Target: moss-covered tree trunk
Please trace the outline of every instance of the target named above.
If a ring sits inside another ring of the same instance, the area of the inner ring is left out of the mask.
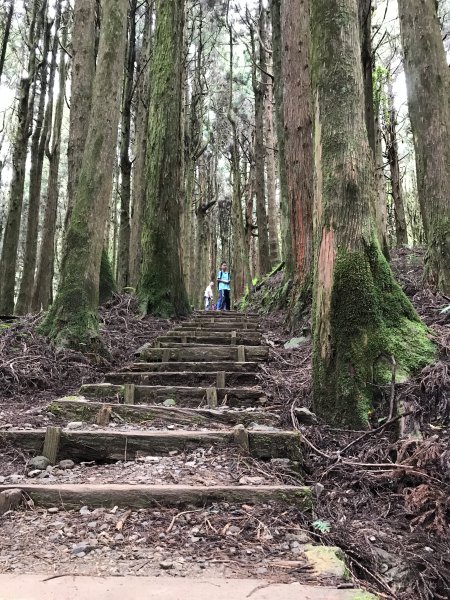
[[[285,272],[287,280],[291,278],[293,274],[293,261],[291,247],[291,237],[289,211],[287,197],[287,181],[285,157],[284,124],[283,76],[282,63],[282,53],[281,6],[284,0],[272,0],[271,5],[273,60],[274,89],[275,109],[278,163],[278,167],[281,225],[281,240],[282,258],[285,264]]]
[[[75,200],[76,191],[89,124],[89,120],[92,98],[92,87],[95,73],[96,55],[95,41],[96,37],[96,0],[76,0],[74,6],[72,37],[72,57],[69,134],[68,151],[68,203],[65,221],[65,229],[67,230]]]
[[[41,244],[39,254],[38,267],[35,279],[31,307],[33,311],[47,310],[53,300],[53,286],[57,208],[59,193],[59,173],[61,149],[61,135],[64,107],[66,78],[67,74],[65,49],[67,44],[68,9],[66,8],[63,23],[64,27],[61,36],[61,46],[59,54],[59,81],[58,96],[56,101],[53,128],[51,139],[47,140],[46,152],[49,163],[49,172],[47,192],[47,201],[45,207]],[[54,83],[53,64],[56,58],[60,34],[59,30],[54,41],[49,88],[53,88]],[[47,113],[46,117],[50,122],[53,112],[53,93],[51,95],[46,109]]]
[[[117,273],[117,281],[119,289],[123,289],[129,285],[130,228],[131,179],[132,163],[130,157],[131,125],[131,111],[134,92],[135,47],[136,29],[136,16],[137,0],[130,0],[128,23],[128,30],[127,53],[125,66],[122,108],[120,154],[121,185],[120,192],[120,222]]]
[[[310,35],[309,0],[284,0],[281,12],[281,19],[283,35],[283,50],[282,55],[284,88],[283,92],[284,124],[284,149],[286,165],[287,189],[291,227],[292,252],[294,268],[293,277],[294,283],[291,313],[291,319],[295,322],[299,313],[310,303],[311,295],[313,260],[313,175],[312,118],[312,103],[310,78],[309,43]]]
[[[25,175],[28,141],[33,117],[34,95],[32,87],[35,83],[37,68],[36,47],[42,31],[44,22],[43,13],[46,4],[38,0],[33,0],[30,7],[27,43],[29,50],[27,74],[22,77],[18,87],[17,122],[13,145],[11,162],[12,166],[8,211],[4,230],[3,241],[0,263],[0,314],[12,314],[14,309],[14,296],[18,248],[25,179]]]
[[[259,53],[256,49],[256,31],[251,26],[252,66],[252,84],[254,95],[255,127],[254,140],[256,215],[258,230],[259,275],[263,276],[270,271],[268,221],[266,207],[265,162],[264,127],[264,86],[261,73],[256,66],[266,72],[266,51],[259,39]],[[259,4],[259,16],[258,23],[259,37],[264,29],[264,22],[265,18],[261,0]]]
[[[432,286],[446,294],[450,294],[450,109],[449,102],[450,76],[438,21],[435,0],[399,0],[400,27],[404,52],[404,63],[407,85],[409,110],[415,148],[419,199],[428,245],[426,258],[425,279]]]
[[[152,88],[150,98],[149,118],[147,186],[142,242],[142,253],[143,257],[138,292],[143,312],[164,316],[185,315],[190,311],[182,272],[180,240],[180,212],[181,122],[183,46],[184,0],[156,0],[156,24],[151,71]]]
[[[433,358],[434,348],[410,303],[396,282],[377,242],[371,208],[375,191],[373,162],[368,142],[364,113],[364,94],[359,39],[358,0],[311,0],[313,99],[314,97],[315,203],[316,209],[315,234],[318,244],[315,271],[313,326],[314,330],[313,351],[314,402],[316,411],[329,423],[349,427],[363,427],[367,424],[374,386],[388,382],[391,376],[390,357],[395,356],[398,377],[406,378]]]
[[[132,187],[132,198],[130,244],[129,284],[137,288],[140,272],[141,254],[141,240],[144,204],[146,189],[146,167],[148,124],[148,102],[150,81],[148,63],[150,57],[152,33],[153,9],[153,0],[145,13],[145,19],[142,46],[137,52],[136,77],[137,84],[136,88],[136,106],[134,152],[135,157],[133,170]]]
[[[57,41],[58,31],[61,20],[61,1],[59,0],[56,6],[55,28],[50,67],[50,73],[48,73],[48,55],[50,47],[51,30],[52,22],[47,22],[45,28],[42,56],[39,72],[39,99],[33,133],[31,137],[29,187],[26,234],[23,261],[22,277],[20,283],[15,309],[16,314],[25,314],[30,312],[37,258],[39,212],[41,201],[41,193],[44,158],[48,135],[51,125],[51,112],[46,109],[47,89],[48,83],[48,94],[47,107],[52,106],[53,102],[53,94],[54,74],[56,69]]]
[[[125,52],[127,0],[108,0],[103,7],[97,67],[93,84],[92,104],[87,136],[72,213],[67,231],[61,268],[60,281],[56,298],[43,325],[43,331],[51,336],[60,345],[89,349],[99,347],[97,307],[99,302],[99,278],[105,228],[111,192],[120,109],[120,95]]]

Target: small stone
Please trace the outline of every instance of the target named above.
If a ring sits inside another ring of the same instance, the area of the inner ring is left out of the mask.
[[[0,484],[3,484],[4,483],[6,478],[4,476],[0,476]]]
[[[87,526],[88,529],[95,529],[97,526],[97,521],[92,521],[88,523]]]
[[[240,478],[239,483],[242,485],[260,485],[264,483],[264,479],[263,477],[255,476],[244,476]]]
[[[312,487],[317,498],[321,495],[324,490],[324,485],[318,482],[312,486]]]
[[[175,429],[175,425],[167,425],[167,429],[169,430],[173,430]]]
[[[33,470],[39,470],[44,471],[50,464],[50,462],[48,458],[44,456],[36,456],[31,459],[28,464],[28,468],[30,471]]]
[[[309,341],[309,338],[304,336],[300,336],[302,337],[294,337],[284,344],[284,348],[287,349],[294,349],[299,347]]]
[[[256,572],[259,574],[263,574],[267,572],[269,570],[265,567],[259,567]]]
[[[84,425],[82,421],[75,421],[73,422],[69,422],[66,427],[66,428],[70,430],[81,429],[83,426]]]
[[[72,469],[75,467],[75,464],[73,460],[69,459],[64,459],[66,460],[61,460],[58,464],[59,468],[63,470],[67,470]]]
[[[123,534],[119,533],[114,536],[115,541],[119,542],[123,542],[124,541],[124,537]]]
[[[173,568],[173,562],[169,560],[162,560],[164,561],[160,561],[159,566],[160,564],[160,568],[164,570],[168,570]]]
[[[61,521],[55,521],[51,523],[50,524],[49,526],[57,530],[63,530],[65,526],[65,523]]]
[[[27,475],[28,477],[32,478],[36,477],[42,473],[42,471],[38,469],[34,469],[34,470],[29,471]]]
[[[87,506],[83,506],[79,511],[80,515],[90,515],[91,513]]]
[[[169,451],[169,456],[174,456],[178,454],[178,450],[172,450],[174,451]]]
[[[170,398],[169,398],[165,400],[164,399],[163,406],[167,407],[176,406],[176,401],[174,399]]]
[[[92,549],[88,542],[84,541],[75,545],[72,549],[72,554],[79,556],[85,556],[86,554],[92,550]]]
[[[306,407],[300,407],[294,409],[294,413],[298,420],[301,424],[310,425],[315,425],[318,421],[317,416]]]
[[[60,539],[60,535],[57,533],[53,533],[48,536],[48,539],[49,541],[54,543],[59,541]]]
[[[59,512],[59,508],[57,507],[52,507],[48,508],[47,512],[50,514],[55,514]]]

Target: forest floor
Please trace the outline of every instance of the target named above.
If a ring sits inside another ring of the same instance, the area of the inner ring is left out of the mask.
[[[311,350],[308,316],[295,336],[301,336],[298,348],[286,349],[283,345],[294,336],[285,324],[285,312],[273,311],[263,317],[263,328],[272,354],[270,362],[260,367],[261,385],[272,395],[275,408],[283,414],[284,426],[300,428],[305,442],[303,472],[292,472],[281,459],[262,463],[226,450],[198,449],[186,454],[101,465],[83,463],[69,470],[53,469],[40,483],[124,482],[128,483],[243,484],[300,483],[315,486],[314,516],[307,515],[292,507],[277,510],[271,505],[250,506],[221,503],[180,514],[176,509],[126,511],[82,508],[78,513],[32,507],[7,514],[1,521],[0,573],[43,572],[99,574],[201,576],[254,577],[317,583],[317,578],[303,559],[301,546],[310,541],[343,549],[353,581],[383,597],[404,600],[450,598],[450,312],[441,312],[450,301],[422,288],[423,251],[400,250],[391,257],[397,277],[439,346],[438,362],[424,369],[413,381],[387,389],[372,415],[372,428],[368,433],[336,430],[323,424],[301,425],[295,417],[295,406],[311,408]],[[43,427],[58,420],[45,409],[51,400],[75,392],[81,384],[98,381],[107,371],[118,370],[131,361],[137,348],[171,328],[174,322],[140,317],[133,297],[119,295],[101,309],[102,333],[110,351],[109,362],[69,351],[56,351],[36,332],[40,317],[31,315],[7,326],[0,334],[0,429]],[[421,437],[399,441],[397,420],[386,423],[393,392],[396,404],[406,399],[420,426]],[[26,456],[6,446],[0,448],[0,483],[20,482],[26,478]],[[268,289],[278,287],[282,273],[277,273],[253,299],[254,308],[259,308]],[[321,583],[346,585],[332,576]]]

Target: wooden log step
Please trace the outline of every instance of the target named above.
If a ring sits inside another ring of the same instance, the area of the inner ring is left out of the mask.
[[[139,385],[162,386],[197,386],[195,387],[215,386],[217,379],[217,372],[171,372],[126,372],[110,373],[105,376],[105,382],[117,384],[132,383]],[[259,380],[255,373],[247,372],[226,372],[226,385],[217,387],[226,387],[251,386],[258,385]]]
[[[182,362],[186,361],[191,362],[209,362],[212,357],[218,361],[225,360],[239,362],[237,349],[239,346],[234,347],[207,345],[200,346],[190,345],[180,345],[179,347],[163,348],[153,348],[150,344],[146,344],[137,351],[138,356],[144,361],[149,362],[162,362],[173,361]],[[255,362],[259,362],[267,360],[269,356],[269,349],[265,346],[245,346],[245,353],[246,361]]]
[[[245,330],[256,331],[260,331],[260,327],[259,324],[249,322],[239,321],[216,322],[212,323],[205,320],[191,320],[179,323],[178,327],[185,329],[196,329],[200,328],[212,331],[230,331],[234,330],[239,331]]]
[[[166,400],[175,400],[177,405],[185,407],[197,407],[201,404],[206,404],[207,387],[157,386],[145,386],[135,385],[134,403],[162,403]],[[267,397],[261,389],[257,387],[251,388],[221,388],[217,390],[219,406],[223,403],[230,407],[265,406],[268,401]],[[105,383],[101,384],[86,384],[80,387],[80,395],[88,397],[103,398],[111,398],[115,397],[122,399],[124,395],[124,386],[115,384]]]
[[[246,312],[233,311],[195,311],[191,314],[194,318],[219,319],[235,319],[261,321],[261,316],[254,312],[250,313],[251,312],[245,313]]]
[[[79,509],[82,505],[94,508],[119,506],[134,509],[154,507],[184,506],[192,505],[201,507],[212,503],[221,502],[248,504],[273,503],[287,503],[305,511],[312,510],[312,496],[310,487],[279,485],[253,486],[208,486],[160,485],[98,484],[29,484],[18,486],[27,498],[31,498],[37,506],[46,507],[60,506],[64,509]],[[1,485],[0,491],[11,489],[11,486]]]
[[[142,455],[163,456],[173,451],[188,452],[200,447],[208,447],[222,448],[236,445],[234,430],[226,430],[201,432],[191,431],[115,431],[98,429],[93,431],[83,430],[61,430],[58,459],[70,458],[76,461],[96,461],[103,462],[119,460],[134,460]],[[300,440],[300,433],[292,431],[258,431],[248,430],[249,452],[252,457],[260,459],[285,458],[295,461],[301,461]],[[45,437],[45,430],[8,430],[0,433],[0,439],[24,451],[41,454]]]
[[[238,333],[233,338],[228,332],[221,334],[220,332],[202,334],[198,332],[188,332],[187,334],[183,332],[171,332],[166,335],[158,337],[155,346],[158,343],[164,343],[168,345],[173,344],[187,343],[204,344],[211,344],[228,345],[232,344],[251,345],[261,345],[261,335],[259,334],[255,336],[248,336],[244,333],[246,332]]]
[[[210,362],[206,361],[204,362],[178,362],[156,363],[136,362],[124,368],[124,371],[133,372],[217,372],[223,370],[236,373],[256,372],[260,366],[255,362],[232,362],[216,361]]]
[[[129,423],[138,423],[158,421],[169,424],[204,426],[219,424],[230,426],[241,424],[248,426],[252,423],[262,424],[277,427],[280,423],[280,417],[276,414],[263,411],[230,410],[226,408],[212,409],[204,408],[194,409],[190,408],[168,407],[157,405],[148,405],[106,404],[99,402],[90,402],[83,399],[77,400],[58,399],[52,402],[47,410],[53,414],[68,421],[81,421],[89,423],[96,423],[99,412],[106,406],[111,407],[113,419],[115,415]]]

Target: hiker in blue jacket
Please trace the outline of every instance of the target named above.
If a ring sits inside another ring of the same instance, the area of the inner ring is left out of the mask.
[[[217,280],[219,293],[219,297],[217,305],[217,310],[230,310],[230,294],[231,286],[230,288],[231,277],[228,271],[228,266],[226,262],[222,262],[219,271],[217,275]]]

